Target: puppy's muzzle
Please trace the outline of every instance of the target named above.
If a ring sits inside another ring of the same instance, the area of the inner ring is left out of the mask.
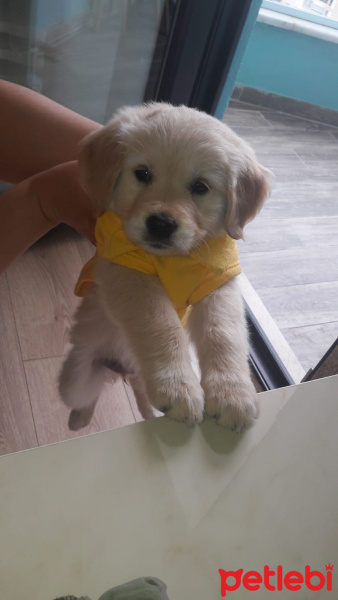
[[[170,239],[176,230],[178,226],[177,222],[171,215],[164,213],[154,213],[147,218],[146,223],[146,229],[149,236],[154,242],[170,243]]]

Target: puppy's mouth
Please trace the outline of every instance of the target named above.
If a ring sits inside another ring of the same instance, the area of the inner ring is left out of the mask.
[[[158,242],[147,240],[145,240],[145,243],[150,247],[156,249],[163,249],[163,250],[172,248],[172,244],[162,242]]]
[[[175,248],[175,244],[172,242],[157,241],[149,239],[150,238],[144,237],[141,244],[145,250],[151,253],[155,253],[160,255],[175,254],[177,253],[177,249]]]

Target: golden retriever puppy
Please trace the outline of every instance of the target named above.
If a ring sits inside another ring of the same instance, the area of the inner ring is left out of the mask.
[[[257,161],[251,148],[226,126],[207,114],[182,106],[176,107],[162,103],[123,108],[104,128],[91,134],[82,142],[79,158],[83,187],[97,205],[97,256],[84,269],[76,290],[83,297],[71,334],[72,348],[63,366],[59,381],[59,391],[64,402],[71,408],[69,428],[78,429],[89,423],[107,375],[107,366],[118,375],[129,376],[143,418],[154,416],[152,406],[173,418],[191,424],[201,422],[205,413],[215,418],[220,425],[239,432],[252,424],[258,413],[256,394],[250,376],[248,361],[248,342],[244,310],[235,279],[240,270],[234,239],[243,238],[243,227],[260,209],[269,191],[268,172]],[[201,373],[200,382],[191,365],[188,348],[189,340],[195,345]]]

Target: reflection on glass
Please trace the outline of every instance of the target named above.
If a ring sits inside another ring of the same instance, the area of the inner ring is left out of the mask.
[[[0,77],[30,87],[81,114],[101,123],[105,122],[120,105],[141,103],[149,86],[148,77],[154,70],[154,64],[160,63],[168,40],[172,16],[176,6],[176,0],[61,0],[57,2],[50,0],[16,0],[10,3],[0,1],[0,17],[2,36],[0,52]]]

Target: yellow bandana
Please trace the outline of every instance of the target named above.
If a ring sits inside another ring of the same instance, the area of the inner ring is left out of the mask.
[[[203,244],[187,256],[155,256],[147,253],[129,241],[123,229],[121,220],[112,211],[106,211],[97,221],[95,233],[97,242],[97,251],[95,255],[83,268],[75,288],[75,295],[82,296],[87,285],[94,282],[94,273],[97,256],[109,261],[159,278],[181,319],[183,319],[189,306],[195,304],[226,282],[241,272],[235,241],[228,235],[216,240],[210,240],[207,244]]]

